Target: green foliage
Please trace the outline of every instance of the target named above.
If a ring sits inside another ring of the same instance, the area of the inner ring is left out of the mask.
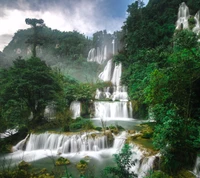
[[[194,33],[191,31],[187,30],[183,30],[181,31],[177,31],[173,39],[174,43],[174,50],[180,50],[187,49],[191,51],[192,53],[192,50],[198,46],[198,36]]]
[[[24,161],[21,161],[17,166],[13,168],[7,167],[3,167],[2,171],[1,169],[0,172],[0,177],[3,178],[55,178],[55,176],[51,174],[45,169],[38,170],[32,169],[34,167],[28,163]]]
[[[172,177],[161,171],[154,171],[150,170],[147,177],[146,175],[145,178],[172,178]]]
[[[92,129],[94,128],[93,124],[90,120],[86,119],[78,118],[75,120],[73,120],[75,121],[71,123],[69,127],[71,131],[72,129],[73,131],[76,130],[83,129],[87,130]]]
[[[40,122],[43,117],[45,107],[50,103],[54,102],[55,106],[60,101],[60,97],[62,97],[62,90],[61,86],[59,82],[61,81],[59,77],[53,72],[51,68],[46,65],[44,61],[42,61],[38,58],[32,58],[25,60],[20,58],[14,61],[14,66],[6,70],[1,71],[0,75],[0,79],[1,87],[0,92],[1,98],[0,102],[1,108],[1,116],[3,120],[8,121],[7,125],[9,126],[8,123],[13,123],[13,125],[22,124],[26,124],[27,120],[22,120],[23,118],[27,118],[30,114],[31,111],[33,115],[32,123]]]
[[[130,168],[135,165],[136,160],[133,161],[132,158],[132,153],[130,145],[126,144],[125,144],[119,154],[114,154],[114,160],[116,164],[116,166],[112,167],[107,167],[104,169],[104,173],[103,177],[110,177],[114,178],[115,177],[122,178],[126,177],[127,178],[133,178],[138,176],[133,172],[130,171]]]
[[[179,32],[175,35],[175,45],[173,53],[169,54],[167,62],[167,68],[156,70],[153,71],[150,76],[149,85],[144,89],[146,101],[151,107],[157,124],[155,127],[154,140],[155,147],[159,149],[163,157],[163,165],[164,170],[173,173],[185,166],[191,166],[196,155],[195,150],[199,144],[199,133],[198,128],[199,124],[199,118],[196,113],[199,113],[199,109],[196,104],[199,103],[198,96],[199,87],[196,83],[199,79],[199,64],[198,59],[200,58],[198,48],[197,38],[194,33],[183,30]]]
[[[68,105],[73,101],[77,100],[83,102],[88,102],[92,99],[93,99],[95,93],[96,87],[94,85],[87,83],[80,83],[73,81],[75,82],[71,82],[71,84],[68,82],[67,81],[65,85],[64,86],[65,97],[66,97]]]
[[[41,45],[42,43],[40,38],[38,34],[41,29],[44,24],[44,21],[41,19],[32,19],[26,18],[28,19],[25,19],[26,24],[31,25],[33,29],[33,33],[31,37],[29,37],[29,38],[26,42],[32,45],[33,45],[32,50],[32,56],[35,57],[36,57],[36,49],[37,45]]]
[[[30,53],[34,46],[35,50],[34,53],[39,57],[46,61],[48,64],[53,65],[57,64],[59,62],[63,63],[67,61],[73,62],[79,59],[82,61],[87,57],[88,52],[91,47],[91,40],[87,38],[82,34],[76,31],[70,32],[63,32],[49,28],[44,25],[40,25],[36,24],[36,27],[31,28],[24,30],[20,30],[16,32],[12,40],[9,45],[5,47],[3,52],[10,61],[16,58],[16,56],[21,56],[24,58],[30,57]],[[38,20],[36,19],[30,19],[33,20]],[[36,29],[35,31],[34,33],[34,29]]]
[[[94,129],[98,131],[102,131],[102,127],[95,127]]]
[[[162,167],[165,171],[172,173],[176,172],[186,165],[191,166],[195,157],[200,138],[198,129],[200,124],[199,118],[200,90],[200,65],[199,61],[200,57],[199,43],[197,41],[199,37],[189,30],[175,31],[175,24],[177,17],[177,10],[181,0],[164,1],[150,0],[146,7],[140,6],[139,1],[135,1],[132,5],[130,5],[127,11],[129,15],[126,20],[123,30],[124,35],[122,39],[126,45],[122,51],[115,58],[115,60],[122,63],[125,70],[123,71],[122,82],[127,85],[130,98],[135,101],[135,106],[142,114],[149,110],[156,122],[153,139],[155,147],[160,150],[163,158]],[[200,2],[188,0],[184,2],[190,7],[190,12],[193,16],[199,9]],[[189,19],[190,26],[194,26],[194,17]]]
[[[194,27],[196,23],[196,22],[193,16],[190,16],[190,18],[188,20],[190,30],[192,30]]]

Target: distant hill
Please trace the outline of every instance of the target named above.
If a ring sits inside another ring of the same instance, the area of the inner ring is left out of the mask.
[[[39,31],[38,35],[41,45],[37,47],[37,55],[47,62],[48,64],[53,65],[57,63],[58,62],[62,62],[68,60],[77,60],[81,57],[82,57],[86,58],[88,52],[91,47],[91,43],[92,41],[83,35],[76,31],[70,32],[62,32],[57,30],[53,30],[45,26]],[[31,37],[34,31],[30,28],[25,30],[20,30],[16,32],[13,38],[8,45],[4,48],[3,52],[7,57],[9,61],[15,60],[18,56],[22,56],[24,58],[30,57],[32,49],[32,47],[29,42],[28,44],[27,41],[32,38]]]

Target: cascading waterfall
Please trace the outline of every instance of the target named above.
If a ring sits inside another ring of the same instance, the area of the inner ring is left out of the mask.
[[[198,36],[200,33],[200,11],[198,11],[194,17],[194,18],[196,22],[196,24],[194,28],[193,27],[193,32],[197,34]]]
[[[107,63],[103,71],[103,73],[102,71],[99,75],[99,78],[104,81],[110,81],[112,77],[112,59],[110,59]]]
[[[98,132],[86,134],[88,133],[77,135],[79,134],[74,135],[70,135],[58,134],[50,133],[46,132],[48,133],[38,134],[31,134],[29,139],[27,143],[25,151],[43,150],[47,150],[58,151],[56,152],[60,154],[71,153],[75,153],[83,151],[97,151],[99,150],[108,148],[107,137],[105,136],[101,136],[96,133]],[[95,137],[90,135],[95,133]]]
[[[103,100],[105,99],[114,101],[118,101],[116,102],[106,102],[98,101],[94,102],[95,110],[95,117],[103,119],[108,118],[112,119],[119,118],[132,118],[132,108],[131,104],[128,100],[127,88],[126,86],[122,86],[120,85],[121,81],[122,67],[121,63],[117,64],[113,64],[113,62],[111,58],[107,63],[103,71],[99,74],[99,78],[103,81],[107,81],[112,83],[112,86],[101,89],[97,89],[95,99],[99,100]],[[114,42],[113,45],[114,47]]]
[[[200,156],[198,156],[196,160],[195,166],[193,172],[197,178],[200,178]]]
[[[178,19],[176,23],[176,29],[188,29],[189,27],[189,25],[188,20],[190,16],[189,12],[189,8],[188,7],[185,3],[186,2],[182,2],[179,7],[178,14]]]
[[[180,4],[178,12],[178,19],[176,23],[176,28],[177,30],[184,29],[189,29],[189,25],[188,20],[191,16],[189,13],[189,9],[187,5],[184,2]],[[194,18],[195,22],[196,22],[194,28],[191,30],[198,35],[200,34],[200,11],[199,11],[195,14]]]
[[[54,119],[56,114],[55,107],[53,104],[50,104],[46,106],[44,113],[44,117],[50,119]]]
[[[113,63],[111,58],[107,63],[107,64],[104,69],[102,73],[99,74],[99,78],[103,81],[109,81],[114,85],[111,87],[107,87],[102,90],[98,89],[97,89],[95,98],[98,99],[110,99],[114,101],[118,100],[121,101],[128,101],[127,87],[125,86],[121,86],[120,83],[121,81],[122,67],[121,63],[117,65],[116,63],[113,70]]]
[[[81,103],[78,101],[73,101],[70,105],[70,109],[72,113],[72,118],[75,119],[78,117],[80,117],[81,109]]]
[[[108,118],[112,119],[121,118],[132,118],[132,111],[131,102],[125,102],[127,101],[121,102],[103,102],[97,101],[94,103],[95,107],[95,118],[108,119]]]
[[[93,48],[89,51],[87,59],[88,62],[96,62],[100,64],[104,63],[104,62],[107,58],[107,46],[105,45],[101,50],[98,46],[97,49]]]
[[[107,159],[111,159],[112,155],[119,152],[123,146],[128,136],[128,132],[124,131],[118,135],[113,135],[113,144],[109,146],[107,137],[101,133],[96,131],[97,132],[92,132],[88,133],[67,135],[63,134],[49,133],[48,132],[40,134],[31,134],[22,141],[26,140],[25,144],[26,144],[24,151],[19,152],[22,147],[19,147],[19,149],[15,150],[18,155],[11,155],[10,158],[20,161],[20,157],[23,156],[23,160],[30,162],[40,159],[53,156],[60,155],[63,157],[68,157],[72,159],[78,157],[78,160],[82,159],[88,156],[91,158],[93,157],[99,160],[103,161]],[[137,160],[135,165],[131,167],[131,171],[133,171],[137,174],[139,178],[143,178],[147,174],[148,170],[152,168],[153,162],[155,159],[156,155],[154,156],[146,157],[144,151],[141,151],[138,146],[131,144],[131,149],[133,153],[131,160]]]
[[[116,63],[115,65],[112,78],[111,81],[114,86],[120,86],[120,82],[122,71],[122,67],[121,63],[117,65]]]

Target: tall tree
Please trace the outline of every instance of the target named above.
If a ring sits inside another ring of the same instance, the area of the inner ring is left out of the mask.
[[[35,57],[36,57],[36,49],[37,45],[41,45],[42,44],[41,40],[40,40],[38,35],[39,29],[42,29],[40,28],[44,25],[44,21],[41,19],[34,19],[26,18],[25,20],[26,24],[31,25],[31,26],[33,29],[33,35],[29,40],[28,38],[27,43],[31,44],[33,45],[32,52],[32,56]]]
[[[59,82],[60,80],[50,67],[47,66],[44,61],[42,61],[38,58],[33,57],[27,60],[22,59],[18,59],[14,61],[14,66],[6,70],[1,71],[0,80],[1,86],[0,92],[1,98],[0,102],[2,110],[1,116],[12,107],[14,108],[21,106],[21,108],[25,108],[22,111],[26,110],[30,115],[30,111],[33,114],[32,123],[36,124],[40,123],[44,116],[44,111],[47,105],[52,102],[56,105],[62,93],[62,88]],[[13,109],[13,112],[17,111]]]

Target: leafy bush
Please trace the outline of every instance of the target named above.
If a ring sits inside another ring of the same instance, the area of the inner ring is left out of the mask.
[[[102,131],[102,127],[95,127],[95,130],[100,131]]]
[[[171,178],[171,176],[170,176],[165,173],[161,171],[154,171],[150,170],[149,172],[149,176],[148,174],[145,178]]]
[[[70,124],[70,130],[74,130],[85,129],[93,129],[94,127],[91,121],[86,119],[78,118],[80,119],[76,119],[75,122]]]
[[[133,178],[138,176],[133,172],[130,171],[130,168],[136,164],[134,163],[138,160],[132,160],[132,156],[133,152],[132,153],[130,145],[126,144],[125,144],[122,149],[120,153],[118,154],[114,154],[114,160],[116,164],[116,166],[112,167],[107,167],[104,169],[103,176],[104,177],[110,178],[116,176],[119,178]]]

